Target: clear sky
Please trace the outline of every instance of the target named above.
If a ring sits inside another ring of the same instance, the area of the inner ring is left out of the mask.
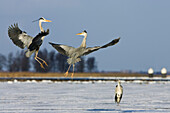
[[[28,35],[35,36],[39,31],[38,22],[32,23],[32,21],[38,19],[43,16],[47,19],[52,20],[52,23],[44,23],[43,28],[45,29],[50,28],[50,33],[45,39],[40,49],[47,48],[49,51],[54,50],[48,43],[49,41],[57,43],[64,44],[76,47],[80,46],[83,38],[74,34],[76,34],[81,32],[86,29],[88,34],[87,41],[87,47],[99,46],[104,44],[118,37],[122,37],[119,43],[113,47],[111,47],[101,50],[95,52],[87,56],[88,58],[93,56],[96,58],[98,67],[99,70],[112,71],[131,70],[136,71],[147,71],[151,67],[157,71],[160,71],[162,67],[166,67],[169,72],[170,70],[170,50],[169,52],[170,44],[170,0],[1,0],[0,7],[0,15],[1,19],[0,26],[0,53],[6,55],[10,52],[15,52],[21,49],[14,45],[7,35],[8,26],[17,22],[18,22],[20,29],[26,31]]]

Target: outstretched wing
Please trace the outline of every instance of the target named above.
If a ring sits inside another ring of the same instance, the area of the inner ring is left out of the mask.
[[[57,51],[63,55],[68,56],[69,57],[75,50],[75,48],[70,46],[60,44],[56,44],[49,42],[49,44],[51,44]]]
[[[121,37],[118,38],[113,40],[109,43],[102,46],[90,47],[86,48],[86,49],[83,54],[84,55],[86,55],[93,52],[98,50],[102,48],[106,48],[107,47],[112,46],[119,42],[120,38]]]
[[[18,24],[14,24],[14,25],[9,26],[8,31],[8,35],[13,42],[14,44],[23,49],[26,47],[28,48],[32,41],[33,37],[30,36],[26,34],[26,32],[20,30],[18,26]]]

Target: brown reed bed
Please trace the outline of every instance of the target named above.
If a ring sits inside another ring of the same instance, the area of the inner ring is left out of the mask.
[[[1,72],[0,75],[0,77],[65,77],[64,74],[65,73],[42,73],[26,72]],[[75,72],[74,77],[148,77],[148,75],[147,74],[131,73],[76,73]],[[69,73],[68,77],[72,76],[71,75],[71,73]]]

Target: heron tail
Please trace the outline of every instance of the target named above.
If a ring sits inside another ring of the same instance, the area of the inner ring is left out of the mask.
[[[35,51],[31,51],[28,49],[25,54],[27,56],[25,57],[30,57],[34,52]]]

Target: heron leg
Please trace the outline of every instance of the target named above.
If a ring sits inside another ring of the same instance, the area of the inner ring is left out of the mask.
[[[68,68],[68,69],[64,75],[65,75],[66,78],[68,76],[68,72],[71,66],[71,63]]]
[[[44,62],[42,63],[45,63],[46,66],[48,66],[46,62],[42,59],[38,57],[36,57],[40,60]]]
[[[40,64],[41,68],[45,69],[41,62],[37,59],[38,57],[37,58],[38,52],[39,51],[36,51],[34,59]]]
[[[73,64],[73,72],[71,76],[72,79],[74,75],[74,70],[75,64]]]

